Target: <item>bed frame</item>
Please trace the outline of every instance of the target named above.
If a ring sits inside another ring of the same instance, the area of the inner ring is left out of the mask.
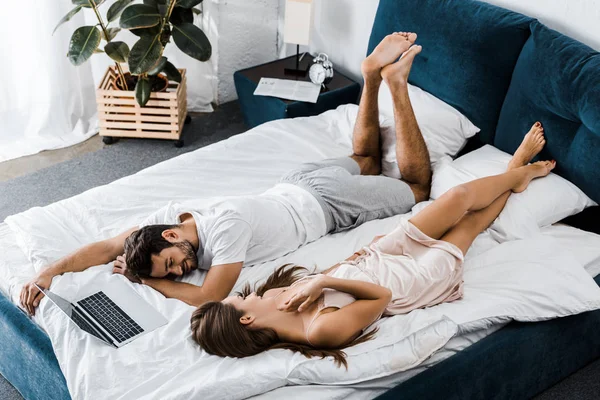
[[[505,327],[406,381],[377,398],[410,400],[441,399],[463,400],[468,399],[528,399],[544,391],[600,357],[600,337],[597,332],[600,321],[600,309],[590,312],[542,322],[530,323],[512,322]],[[600,275],[594,280],[600,287]]]
[[[491,144],[512,154],[533,122],[540,119],[546,128],[547,145],[541,155],[545,159],[555,159],[561,167],[554,171],[575,183],[595,201],[600,203],[600,184],[592,180],[600,166],[600,158],[594,149],[600,149],[600,80],[588,74],[583,63],[572,68],[560,57],[591,59],[595,69],[600,65],[598,53],[578,42],[547,28],[534,19],[489,4],[471,0],[380,0],[369,44],[369,53],[385,35],[395,31],[413,31],[419,34],[417,41],[423,46],[423,52],[415,60],[409,81],[457,108],[482,129],[481,133],[469,142],[464,152],[469,152],[484,144]],[[600,357],[600,336],[596,334],[600,321],[600,310],[537,323],[514,322],[397,386],[379,397],[383,399],[524,399],[533,397]],[[600,207],[592,207],[562,222],[591,232],[600,233]],[[543,38],[550,38],[553,54],[538,61],[542,68],[531,72],[527,68],[543,46]],[[540,98],[536,105],[522,92],[532,88]],[[600,274],[594,281],[600,285]]]
[[[70,397],[65,378],[62,373],[55,355],[48,335],[8,299],[0,293],[0,337],[2,341],[0,348],[0,372],[21,394],[25,399],[32,400],[42,399],[55,400],[68,400]]]
[[[502,118],[524,119],[522,109],[516,115],[506,115],[505,99],[511,94],[511,81],[520,56],[531,34],[531,26],[540,25],[534,19],[475,0],[380,0],[369,44],[369,53],[385,35],[395,31],[416,31],[424,50],[414,63],[409,81],[457,108],[480,128],[481,132],[466,148],[471,150],[483,144],[494,144],[506,152],[514,152],[526,129],[508,133],[499,130]],[[394,399],[520,399],[534,396],[600,357],[600,336],[596,334],[600,321],[600,310],[573,316],[537,323],[512,323],[392,389],[380,397]],[[0,294],[0,373],[9,380],[26,399],[70,400],[66,383],[54,354],[49,337],[9,300]],[[569,178],[596,201],[600,203],[600,187],[585,180],[577,181],[581,168],[595,178],[600,157],[592,151],[600,147],[600,115],[590,113],[600,113],[600,105],[592,104],[591,110],[585,110],[585,123],[578,121],[583,130],[598,135],[578,147],[574,157],[558,147],[552,147],[551,142],[569,145],[578,141],[578,131],[565,139],[562,129],[555,129],[555,140],[549,140],[545,157],[556,159],[561,167],[555,171]],[[590,222],[600,220],[598,206],[566,221],[573,225],[598,232],[598,227]],[[532,125],[528,115],[523,127]],[[595,91],[600,94],[600,83],[596,82]],[[546,129],[547,136],[552,134],[552,129]],[[600,286],[600,276],[595,280]]]

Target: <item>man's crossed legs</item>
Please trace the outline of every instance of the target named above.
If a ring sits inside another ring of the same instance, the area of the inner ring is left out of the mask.
[[[328,233],[337,232],[353,228],[369,220],[384,218],[408,212],[415,203],[429,199],[431,180],[431,171],[428,151],[416,121],[408,94],[407,80],[414,58],[422,49],[414,44],[417,34],[401,32],[388,35],[362,63],[362,71],[365,81],[353,135],[353,156],[305,164],[285,176],[281,182],[292,183],[304,188],[313,194],[324,210]],[[378,90],[384,79],[392,92],[396,133],[396,150],[398,166],[402,180],[381,176],[381,154],[378,100]]]
[[[396,141],[396,157],[402,180],[408,184],[414,193],[416,202],[428,200],[431,181],[431,172],[429,154],[416,120],[408,94],[408,78],[414,58],[421,50],[421,46],[413,45],[417,37],[415,33],[400,32],[386,36],[370,55],[363,62],[361,68],[364,80],[364,85],[357,118],[353,134],[353,159],[361,166],[361,175],[379,175],[381,171],[381,154],[378,99],[378,92],[383,79],[388,86],[393,98]],[[401,56],[400,60],[396,61]]]

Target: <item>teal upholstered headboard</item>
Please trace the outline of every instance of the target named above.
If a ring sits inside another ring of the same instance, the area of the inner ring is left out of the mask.
[[[413,31],[419,34],[417,42],[423,46],[423,51],[415,60],[409,81],[434,95],[459,110],[481,129],[479,139],[510,153],[515,151],[524,135],[535,121],[540,120],[544,125],[548,144],[539,157],[556,160],[558,165],[555,172],[579,186],[588,196],[600,203],[600,85],[600,54],[585,45],[546,27],[535,19],[476,0],[380,0],[369,43],[368,54],[386,34],[396,31]]]
[[[556,172],[577,185],[591,198],[600,204],[600,53],[575,40],[548,28],[536,21],[531,24],[532,35],[526,43],[517,62],[509,89],[501,113],[495,137],[494,146],[511,153],[515,151],[532,122],[538,120],[544,125],[547,144],[539,157],[543,159],[556,159],[557,165]]]
[[[429,92],[459,110],[481,129],[480,138],[485,143],[492,143],[499,115],[511,78],[513,70],[522,48],[530,34],[529,25],[534,19],[485,3],[472,0],[380,0],[370,38],[368,50],[368,55],[386,34],[396,31],[415,31],[418,35],[417,42],[423,46],[423,51],[415,60],[409,79],[411,83]]]

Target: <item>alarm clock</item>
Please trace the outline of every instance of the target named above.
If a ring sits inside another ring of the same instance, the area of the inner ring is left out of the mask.
[[[333,64],[328,60],[328,56],[323,53],[319,53],[317,57],[313,59],[313,64],[310,66],[309,73],[310,80],[315,84],[324,86],[329,83],[333,79],[334,73],[333,68]]]

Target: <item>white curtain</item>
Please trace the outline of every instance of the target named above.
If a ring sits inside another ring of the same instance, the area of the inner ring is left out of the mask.
[[[96,20],[93,11],[84,9],[63,25],[52,35],[53,30],[59,20],[74,7],[70,0],[24,0],[18,1],[3,1],[0,10],[0,88],[0,162],[35,153],[43,150],[67,147],[85,140],[97,132],[95,89],[111,61],[105,54],[94,55],[85,63],[77,67],[73,66],[66,57],[70,38],[75,29],[84,25],[96,25]],[[212,62],[201,63],[181,53],[172,42],[164,53],[178,68],[188,68],[188,111],[210,111],[213,97],[214,76]],[[132,45],[136,38],[128,32],[121,32],[118,37]],[[206,30],[209,22],[198,17],[196,23]],[[112,2],[108,1],[101,8],[104,14]]]
[[[91,66],[87,63],[79,67],[72,66],[66,56],[70,37],[75,28],[84,24],[83,14],[77,15],[52,35],[55,24],[73,7],[70,1],[4,1],[0,10],[0,52],[3,56],[0,65],[0,162],[45,150],[69,146],[89,138],[96,132],[96,111],[94,85]]]

